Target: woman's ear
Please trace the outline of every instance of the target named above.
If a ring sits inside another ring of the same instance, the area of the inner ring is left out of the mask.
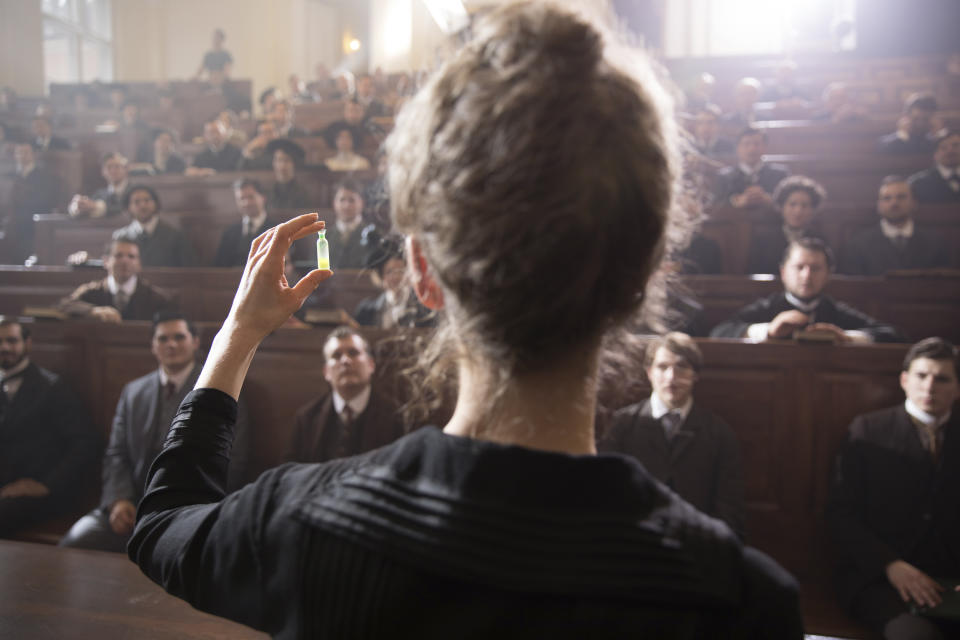
[[[441,310],[444,306],[444,299],[442,290],[430,272],[429,266],[420,245],[415,236],[406,237],[406,252],[409,268],[412,275],[413,285],[416,295],[424,306],[432,310]]]

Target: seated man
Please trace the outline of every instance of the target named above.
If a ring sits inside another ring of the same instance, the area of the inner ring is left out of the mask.
[[[30,362],[31,334],[29,325],[13,319],[0,316],[0,432],[2,439],[0,450],[0,537],[6,537],[37,522],[68,512],[79,489],[85,488],[82,479],[96,473],[96,463],[100,440],[82,405],[59,376]]]
[[[727,156],[734,152],[734,145],[730,140],[719,135],[719,123],[721,115],[719,108],[714,105],[706,105],[695,111],[695,120],[693,126],[694,146],[697,151],[706,157]]]
[[[270,211],[308,208],[311,202],[310,197],[301,183],[297,181],[296,172],[304,163],[305,153],[302,147],[288,138],[279,138],[270,142],[266,148],[267,155],[271,158],[275,181],[267,196],[267,204]]]
[[[912,346],[905,358],[899,381],[907,399],[903,404],[858,416],[849,427],[848,439],[837,460],[826,515],[837,558],[836,577],[840,598],[853,615],[891,640],[944,639],[960,637],[960,623],[922,615],[922,610],[934,607],[945,598],[960,599],[960,593],[947,593],[940,579],[960,580],[960,437],[960,413],[953,410],[960,393],[957,349],[941,338],[928,338]]]
[[[158,196],[152,187],[141,185],[135,185],[130,187],[124,197],[124,206],[132,219],[130,224],[115,231],[114,236],[136,238],[140,249],[140,260],[142,265],[148,267],[185,267],[194,265],[194,252],[189,239],[178,229],[160,218],[160,202]]]
[[[353,135],[355,145],[358,149],[364,142],[369,123],[364,118],[364,107],[355,99],[348,99],[344,104],[344,116],[342,120],[335,121],[320,132],[330,149],[336,149],[336,143],[339,132],[345,128],[350,129]]]
[[[68,140],[52,134],[52,126],[50,120],[44,117],[35,117],[32,122],[32,132],[34,136],[33,143],[34,148],[38,151],[59,150],[69,150],[71,146]]]
[[[107,183],[106,187],[98,190],[89,197],[79,194],[74,196],[69,206],[68,211],[71,216],[96,218],[119,215],[124,211],[123,199],[128,187],[128,162],[126,157],[116,151],[104,155],[101,161],[102,174]]]
[[[60,302],[59,309],[70,316],[90,318],[104,322],[118,323],[124,320],[151,320],[157,312],[172,307],[171,301],[139,275],[141,270],[139,245],[136,236],[115,236],[108,246],[103,264],[108,274],[106,278],[83,284]]]
[[[951,255],[942,239],[938,234],[919,225],[914,219],[917,207],[911,187],[905,178],[898,176],[887,176],[882,182],[878,194],[877,209],[880,219],[878,223],[860,232],[851,239],[844,252],[839,272],[852,275],[879,276],[893,270],[942,268],[951,266]]]
[[[935,139],[934,166],[910,176],[908,180],[913,190],[914,197],[922,204],[933,204],[960,203],[960,130],[944,132]]]
[[[402,252],[398,251],[389,251],[378,263],[376,267],[377,279],[383,290],[381,294],[361,301],[354,312],[354,318],[360,325],[384,328],[409,327],[431,327],[436,325],[436,313],[420,304],[407,278],[406,265]]]
[[[181,401],[193,389],[201,369],[196,357],[200,344],[195,326],[180,314],[169,313],[156,315],[150,349],[160,367],[148,374],[129,382],[122,390],[114,417],[109,441],[103,461],[103,484],[100,506],[76,522],[59,544],[64,546],[123,552],[134,523],[137,504],[142,497],[148,469],[160,451]],[[237,439],[230,454],[230,463],[227,491],[242,487],[246,471],[246,413],[242,408],[238,414]]]
[[[265,120],[257,125],[257,134],[242,149],[242,158],[238,169],[245,171],[260,170],[267,170],[272,168],[272,155],[267,152],[267,145],[278,137],[273,121]]]
[[[840,124],[865,120],[869,117],[867,110],[857,104],[849,94],[847,83],[837,81],[829,83],[822,92],[821,102],[822,106],[810,115],[810,120],[817,122]]]
[[[174,134],[170,129],[159,128],[152,131],[152,144],[147,147],[143,155],[138,156],[136,165],[131,168],[131,175],[149,175],[182,174],[186,171],[186,162],[175,150]]]
[[[217,121],[211,121],[204,124],[204,139],[207,146],[204,150],[195,156],[192,167],[186,171],[188,175],[208,175],[212,173],[237,170],[243,154],[240,149],[224,140],[221,124]]]
[[[880,138],[878,145],[880,150],[887,153],[904,154],[928,154],[934,150],[934,119],[938,107],[936,99],[931,93],[912,93],[905,102],[903,114],[898,121],[897,130]]]
[[[782,165],[765,163],[762,158],[766,150],[766,134],[758,129],[746,128],[739,134],[736,147],[737,165],[723,168],[718,175],[715,201],[717,205],[731,205],[738,208],[764,206],[772,206],[771,194],[780,182],[789,175],[789,169]]]
[[[735,316],[714,328],[711,333],[712,337],[764,340],[770,338],[790,338],[795,331],[810,330],[830,333],[839,342],[902,342],[903,338],[893,327],[880,322],[844,303],[835,300],[823,293],[834,265],[832,250],[818,238],[804,237],[791,241],[784,254],[779,274],[785,291],[761,299],[741,309]]]
[[[12,251],[9,260],[14,263],[21,264],[34,252],[35,244],[34,215],[52,213],[57,209],[62,191],[61,183],[55,175],[37,162],[37,153],[29,143],[22,142],[14,144],[14,154],[16,170],[8,208],[9,213],[4,225],[7,237],[14,239],[9,245]],[[0,203],[0,208],[6,203]]]
[[[241,216],[241,220],[227,227],[221,236],[213,267],[243,267],[246,263],[252,242],[258,236],[265,232],[270,226],[267,221],[264,189],[256,179],[245,178],[236,181],[233,188],[238,212]]]
[[[330,392],[302,407],[296,414],[294,432],[285,457],[287,461],[306,462],[322,462],[336,458],[351,456],[381,447],[401,437],[404,433],[397,406],[376,391],[371,381],[375,368],[375,363],[366,340],[352,328],[342,326],[335,329],[328,335],[324,344],[324,377],[331,387]]]
[[[272,105],[268,118],[272,123],[278,137],[289,138],[309,136],[309,132],[293,124],[293,112],[288,102],[284,100],[276,100]]]
[[[364,120],[386,116],[390,115],[389,110],[381,101],[376,98],[373,77],[368,74],[363,74],[357,78],[356,85],[356,99],[364,109]]]
[[[674,332],[658,337],[647,346],[644,364],[652,389],[650,398],[617,411],[605,435],[598,443],[598,451],[621,453],[636,457],[652,475],[675,491],[699,510],[723,521],[743,539],[744,533],[744,487],[740,451],[735,435],[724,421],[694,402],[693,391],[702,363],[702,354],[694,341],[686,334]]]
[[[754,77],[744,77],[737,82],[734,88],[734,106],[733,110],[723,115],[722,120],[723,125],[728,129],[736,130],[742,128],[751,126],[756,119],[755,110],[755,103],[759,100],[762,84]]]
[[[325,234],[329,244],[330,262],[332,270],[347,268],[360,269],[370,267],[371,258],[379,243],[380,235],[373,224],[365,225],[363,217],[364,203],[361,186],[353,180],[345,180],[335,185],[333,206],[336,218],[335,223],[327,227]]]

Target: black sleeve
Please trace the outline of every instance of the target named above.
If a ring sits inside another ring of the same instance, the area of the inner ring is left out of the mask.
[[[69,493],[76,485],[78,478],[88,477],[95,472],[94,464],[101,450],[102,442],[84,408],[77,397],[62,379],[58,378],[51,389],[50,404],[52,419],[55,423],[48,426],[56,430],[60,438],[59,459],[50,463],[48,475],[40,479],[53,494]]]
[[[862,331],[870,335],[876,343],[897,343],[906,341],[905,337],[891,325],[883,323],[860,311],[842,302],[836,302],[836,310],[838,315],[837,324],[841,329]]]
[[[792,575],[764,553],[750,547],[744,547],[744,586],[743,597],[744,601],[743,618],[739,627],[744,631],[743,638],[793,639],[800,640],[804,637],[803,623],[799,607],[798,586]]]

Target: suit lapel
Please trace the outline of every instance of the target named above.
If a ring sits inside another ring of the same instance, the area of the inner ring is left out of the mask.
[[[25,412],[37,402],[41,394],[43,380],[35,364],[31,363],[28,367],[24,374],[20,387],[9,406],[4,417],[4,422],[8,424],[16,424],[21,414]]]
[[[663,459],[669,456],[670,450],[670,444],[667,440],[663,427],[659,420],[655,419],[652,414],[651,404],[649,398],[644,403],[640,411],[634,426],[635,437],[639,440],[638,446],[643,449],[654,451],[658,459]]]
[[[675,463],[689,447],[696,435],[699,423],[699,411],[695,403],[686,418],[680,425],[674,436],[670,441],[670,458],[672,463]]]

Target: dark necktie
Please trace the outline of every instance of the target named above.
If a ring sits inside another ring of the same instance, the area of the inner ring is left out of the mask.
[[[340,414],[340,418],[342,423],[342,428],[338,446],[337,457],[346,457],[352,455],[357,452],[352,450],[352,442],[354,435],[353,428],[356,416],[349,404],[346,404]]]
[[[126,292],[119,288],[114,297],[114,303],[117,309],[122,313],[125,309],[129,301],[129,296]]]
[[[168,381],[163,388],[165,401],[171,400],[176,392],[176,386],[174,382]]]
[[[896,235],[893,239],[893,243],[898,251],[904,251],[906,247],[908,242],[908,237],[901,235]]]
[[[672,440],[675,435],[682,420],[681,414],[676,411],[669,411],[661,417],[660,421],[664,428],[665,434],[668,440]]]

